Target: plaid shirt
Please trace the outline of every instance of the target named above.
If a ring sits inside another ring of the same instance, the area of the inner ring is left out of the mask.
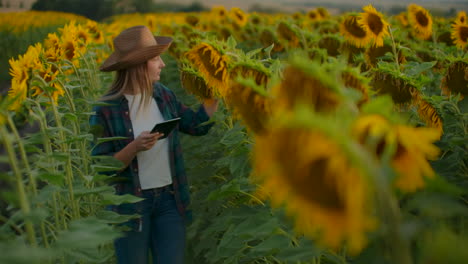
[[[181,120],[178,125],[178,129],[173,130],[168,137],[169,143],[169,155],[171,172],[175,198],[179,212],[183,215],[186,220],[191,220],[191,212],[187,208],[190,202],[189,192],[189,188],[185,171],[181,145],[179,139],[179,131],[192,135],[206,135],[212,124],[199,126],[210,119],[202,105],[196,112],[177,101],[173,92],[160,83],[156,83],[154,86],[153,96],[165,120],[181,117]],[[102,132],[98,137],[126,137],[126,139],[109,141],[95,146],[91,155],[113,155],[121,150],[134,139],[132,124],[130,118],[128,101],[123,95],[122,97],[112,100],[106,101],[109,105],[101,106],[97,106],[93,109],[95,113],[90,119],[91,126],[97,125],[101,128],[96,130]],[[141,188],[138,175],[138,164],[136,156],[126,169],[117,172],[117,177],[112,178],[116,189],[116,194],[120,195],[125,194],[132,194],[142,198]],[[122,214],[140,214],[142,207],[141,202],[123,205],[113,206],[113,210]],[[133,223],[133,228],[136,228],[135,224],[141,224],[141,220],[137,219]]]

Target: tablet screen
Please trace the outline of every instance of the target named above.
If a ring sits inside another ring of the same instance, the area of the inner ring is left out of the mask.
[[[151,133],[159,132],[164,134],[163,136],[159,138],[159,140],[162,139],[166,138],[176,126],[179,122],[181,118],[175,118],[173,119],[167,120],[163,122],[156,124],[152,130],[151,129]]]

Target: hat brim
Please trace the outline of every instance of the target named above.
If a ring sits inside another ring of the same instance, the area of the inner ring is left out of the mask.
[[[136,50],[127,54],[126,56],[120,57],[114,52],[104,61],[100,67],[100,71],[106,72],[129,68],[129,67],[137,65],[147,61],[152,58],[156,57],[164,52],[168,49],[172,42],[172,38],[165,36],[155,36],[155,38],[157,45],[151,46]]]

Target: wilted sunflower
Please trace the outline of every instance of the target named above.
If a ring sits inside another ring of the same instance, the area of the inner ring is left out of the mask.
[[[327,50],[327,52],[328,56],[337,57],[340,53],[340,49],[342,45],[342,39],[340,38],[335,34],[328,34],[322,37],[321,37],[318,43],[319,48]]]
[[[305,123],[313,118],[300,121],[288,116],[288,120],[283,123],[275,121],[265,134],[258,135],[255,139],[253,171],[252,178],[260,183],[259,195],[271,199],[274,208],[285,204],[287,212],[295,218],[295,229],[319,241],[323,245],[335,250],[345,243],[352,254],[359,252],[366,245],[366,233],[374,228],[375,222],[374,218],[370,213],[369,185],[365,173],[357,163],[358,157],[354,156],[358,151],[351,150],[352,147],[360,147],[346,137],[340,139],[321,128],[328,125],[329,121],[321,122],[321,125]]]
[[[283,21],[284,22],[280,22],[277,26],[277,33],[281,42],[286,46],[290,47],[291,48],[295,48],[299,47],[300,43],[299,37],[297,32],[293,29],[291,25]]]
[[[439,139],[443,132],[443,125],[442,120],[440,116],[434,106],[425,99],[419,97],[418,102],[418,112],[419,116],[426,124],[429,127],[437,129],[439,132]]]
[[[422,7],[415,4],[410,4],[408,7],[408,21],[411,26],[416,37],[425,40],[429,39],[432,35],[432,25],[433,23],[432,18],[427,10]]]
[[[452,32],[451,34],[450,30],[445,30],[441,32],[440,33],[437,37],[436,41],[440,43],[445,43],[445,45],[450,46],[454,46],[455,44],[453,40],[452,39]]]
[[[243,121],[247,128],[257,134],[264,133],[270,118],[271,112],[271,101],[269,97],[262,86],[257,84],[253,79],[245,79],[240,77],[230,83],[230,87],[225,97],[226,105],[233,110],[234,115],[239,117]]]
[[[448,95],[453,94],[455,95],[460,93],[463,97],[468,95],[468,63],[461,61],[456,61],[450,64],[445,75],[442,80],[441,85],[441,89],[443,93]]]
[[[361,13],[358,22],[365,31],[369,34],[372,39],[374,46],[378,47],[383,46],[383,40],[385,36],[389,35],[388,27],[389,25],[384,19],[382,14],[375,9],[372,5],[369,5],[362,8],[365,12]]]
[[[364,53],[364,57],[368,68],[372,68],[376,66],[380,60],[385,61],[393,62],[394,60],[393,56],[389,58],[384,58],[385,55],[389,52],[393,54],[393,50],[391,45],[386,43],[382,46],[378,47],[371,46],[366,49]],[[400,50],[398,52],[398,60],[399,64],[404,64],[406,61],[406,57],[403,52]]]
[[[420,127],[416,128],[403,125],[394,125],[380,115],[367,115],[359,118],[355,123],[353,129],[353,135],[364,145],[368,147],[377,157],[381,157],[385,153],[390,153],[391,157],[391,164],[398,175],[394,183],[396,187],[403,191],[411,192],[424,187],[424,177],[432,178],[435,174],[427,159],[435,159],[439,152],[438,148],[432,144],[439,138],[439,133],[437,129]]]
[[[346,41],[357,47],[363,47],[367,45],[372,39],[371,35],[358,23],[359,16],[354,14],[348,14],[340,25],[340,32],[344,37]]]
[[[181,75],[180,79],[183,87],[189,92],[202,99],[210,99],[214,97],[214,93],[212,88],[208,87],[206,82],[202,75],[198,71],[192,67],[186,65],[180,69]]]
[[[185,22],[191,26],[195,26],[199,23],[200,19],[197,15],[191,14],[190,14],[185,17]]]
[[[457,13],[457,16],[455,20],[455,23],[467,24],[467,16],[465,11],[461,11]]]
[[[367,79],[354,69],[346,69],[342,71],[341,77],[345,86],[356,90],[360,92],[361,92],[362,95],[360,99],[357,103],[358,107],[365,103],[369,100],[369,94],[370,88],[368,84],[369,80]]]
[[[391,96],[394,103],[399,104],[411,103],[416,97],[419,92],[417,88],[410,81],[406,79],[401,76],[391,72],[387,72],[379,70],[375,70],[371,83],[371,87],[379,94],[388,94]]]
[[[316,9],[317,11],[320,15],[322,19],[327,19],[331,16],[330,15],[327,9],[323,7],[319,7]]]
[[[284,50],[284,46],[280,43],[277,37],[273,31],[269,28],[264,28],[266,29],[263,29],[260,35],[260,42],[261,42],[263,46],[267,47],[273,44],[274,44],[273,51],[278,52],[279,52]]]
[[[186,53],[186,56],[192,65],[196,67],[207,82],[208,86],[212,87],[216,87],[219,95],[223,96],[228,88],[228,59],[227,55],[223,54],[221,50],[207,43],[204,42],[194,47]]]
[[[463,24],[458,22],[452,25],[452,29],[451,36],[455,44],[458,48],[463,49],[467,47],[468,41],[468,25],[467,23]]]
[[[334,110],[338,106],[341,101],[339,93],[341,87],[334,79],[330,77],[330,73],[326,72],[317,62],[307,60],[307,59],[297,57],[290,60],[291,64],[283,71],[283,81],[273,89],[273,95],[277,102],[276,107],[290,110],[294,109],[296,104],[305,104],[319,112],[328,112]]]

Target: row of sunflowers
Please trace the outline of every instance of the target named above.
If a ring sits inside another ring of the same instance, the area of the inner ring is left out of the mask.
[[[192,254],[197,263],[285,263],[301,261],[307,263],[464,263],[468,257],[461,247],[467,242],[466,190],[468,181],[467,153],[468,25],[465,11],[460,11],[455,18],[433,18],[425,8],[412,4],[402,14],[387,17],[369,4],[360,11],[332,16],[322,7],[304,13],[267,15],[217,7],[206,13],[172,14],[133,14],[113,17],[107,25],[92,21],[70,22],[56,33],[52,33],[41,43],[30,46],[26,53],[10,60],[11,86],[8,96],[1,101],[0,121],[2,141],[7,153],[16,194],[2,230],[5,237],[15,238],[15,243],[2,245],[3,249],[26,248],[37,253],[38,259],[101,262],[112,260],[110,241],[117,236],[108,226],[129,219],[103,210],[105,205],[137,201],[130,197],[114,196],[100,173],[116,168],[112,160],[101,160],[89,156],[90,141],[101,142],[109,139],[94,139],[87,121],[91,107],[109,84],[112,76],[98,72],[97,67],[112,49],[112,40],[122,29],[139,24],[147,25],[155,34],[170,35],[175,39],[169,50],[173,62],[167,70],[171,85],[198,98],[220,98],[226,108],[214,117],[219,125],[213,137],[204,143],[222,145],[215,151],[224,156],[211,167],[213,174],[204,178],[215,182],[194,181],[209,192],[209,199],[222,203],[216,206],[203,207],[204,197],[193,203],[202,210],[212,207],[192,227],[189,238],[194,243]],[[22,137],[16,129],[22,119],[39,122],[39,133]],[[73,237],[80,233],[95,239],[91,245]],[[254,216],[273,224],[259,226],[249,212],[259,210]],[[12,253],[2,258],[19,260],[21,255]],[[201,151],[194,153],[208,160],[213,158]],[[293,224],[289,227],[282,215],[282,211]],[[217,219],[225,219],[225,225],[216,224]]]

